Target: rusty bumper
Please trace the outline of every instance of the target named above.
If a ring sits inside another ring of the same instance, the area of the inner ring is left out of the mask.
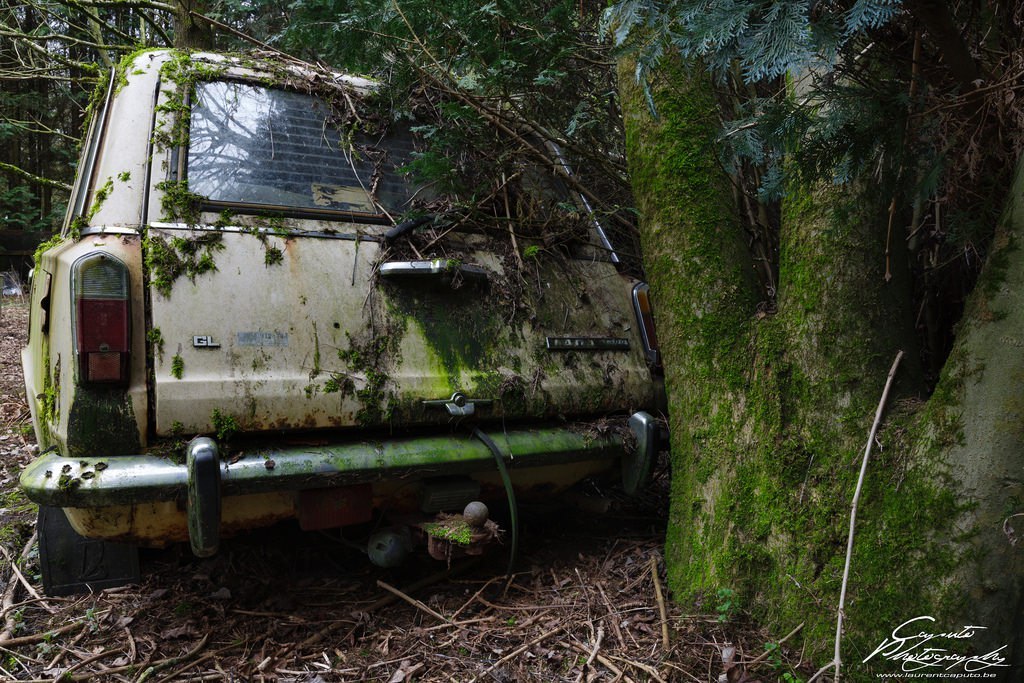
[[[494,470],[496,466],[494,455],[483,442],[469,435],[451,434],[375,442],[363,441],[312,446],[285,445],[248,450],[240,457],[222,458],[213,440],[201,436],[189,444],[187,462],[179,464],[161,456],[141,455],[71,459],[54,452],[42,454],[21,473],[21,485],[27,496],[37,504],[84,511],[187,500],[188,533],[195,554],[206,555],[214,552],[219,541],[221,500],[231,497],[340,487],[391,480],[413,480],[441,475],[472,474]],[[640,453],[654,448],[643,435],[651,417],[639,412],[630,422],[639,448],[626,448],[620,435],[597,436],[564,428],[517,430],[492,434],[509,470],[614,459],[624,456],[623,463],[634,462]],[[649,457],[639,456],[646,466]]]

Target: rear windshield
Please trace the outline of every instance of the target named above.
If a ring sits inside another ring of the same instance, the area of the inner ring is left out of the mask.
[[[197,84],[191,119],[187,167],[189,189],[214,203],[301,210],[329,210],[373,217],[404,211],[415,190],[400,169],[411,161],[414,143],[409,131],[394,131],[376,136],[358,134],[347,137],[342,129],[332,124],[327,106],[310,95],[236,82],[222,81]]]

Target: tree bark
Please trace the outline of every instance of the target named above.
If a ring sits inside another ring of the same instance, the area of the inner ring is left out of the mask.
[[[979,636],[968,644],[978,649],[1019,639],[1023,542],[1015,549],[1001,532],[1004,518],[1022,508],[1024,346],[1024,250],[1013,250],[1019,239],[1010,229],[996,261],[1014,263],[994,270],[999,286],[979,286],[952,365],[933,396],[925,402],[916,348],[910,274],[900,253],[892,255],[894,279],[885,283],[887,204],[893,188],[792,187],[782,210],[777,314],[758,314],[759,293],[737,215],[731,206],[730,179],[717,163],[715,99],[704,68],[667,59],[651,86],[659,117],[652,117],[628,63],[621,64],[620,77],[630,169],[641,220],[644,259],[654,296],[669,395],[673,477],[667,552],[669,582],[677,598],[713,610],[716,590],[734,589],[757,619],[782,634],[802,621],[807,653],[825,662],[831,655],[850,508],[863,446],[891,361],[900,349],[906,353],[862,493],[846,614],[843,670],[855,679],[899,670],[899,664],[866,657],[900,624],[921,614],[936,617],[935,632],[956,631],[966,623],[988,626],[988,642]],[[988,435],[999,428],[1005,437],[998,447]],[[1023,198],[1015,219],[1024,224]]]
[[[174,47],[181,49],[213,49],[214,37],[212,25],[195,16],[204,14],[207,9],[206,2],[202,0],[176,0],[175,4],[177,8],[174,20]]]

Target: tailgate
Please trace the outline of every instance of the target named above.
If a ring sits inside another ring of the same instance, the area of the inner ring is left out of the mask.
[[[230,228],[190,230],[168,225],[151,227],[146,242],[150,295],[149,336],[153,353],[153,393],[157,434],[340,428],[356,426],[388,428],[447,423],[470,412],[480,418],[576,417],[654,407],[655,395],[630,303],[630,283],[607,262],[576,260],[541,250],[529,258],[501,257],[493,239],[455,234],[446,238],[445,251],[461,258],[408,260],[389,257],[376,239],[339,234],[285,235],[279,230]]]

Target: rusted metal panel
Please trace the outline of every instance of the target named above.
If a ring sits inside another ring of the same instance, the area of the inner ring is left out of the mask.
[[[304,490],[299,493],[298,514],[300,526],[303,530],[312,530],[333,528],[371,521],[373,513],[373,490],[371,485],[365,484],[337,488]]]

